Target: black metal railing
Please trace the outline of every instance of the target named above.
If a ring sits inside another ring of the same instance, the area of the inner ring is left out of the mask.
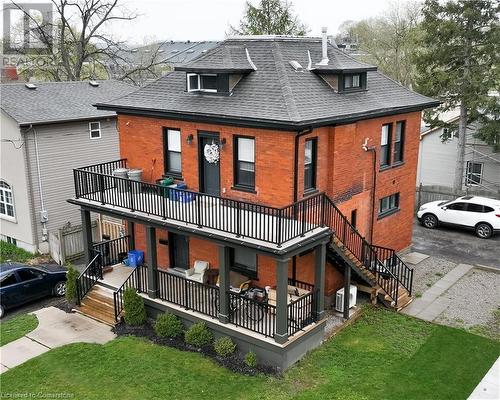
[[[394,251],[386,252],[384,248],[370,244],[365,239],[347,219],[331,200],[325,195],[325,207],[324,212],[325,224],[330,227],[333,233],[347,250],[368,269],[374,274],[377,283],[390,297],[397,307],[399,287],[400,285],[406,289],[411,294],[413,275],[413,270],[404,264]]]
[[[397,304],[398,287],[402,285],[411,295],[413,276],[413,270],[406,266],[393,250],[375,246],[367,242],[330,199],[323,193],[311,196],[283,208],[279,208],[224,198],[182,189],[169,188],[160,185],[121,178],[112,175],[113,169],[127,166],[126,159],[74,169],[75,189],[76,197],[85,199],[146,214],[190,224],[199,228],[208,228],[235,235],[237,237],[245,237],[275,244],[279,247],[290,240],[301,237],[317,228],[328,227],[340,241],[346,249],[375,274],[377,282]]]
[[[146,293],[148,289],[147,266],[143,265],[135,268],[132,271],[124,282],[121,287],[116,290],[113,294],[114,302],[114,311],[115,321],[119,322],[120,316],[124,308],[124,293],[127,288],[131,287],[136,289],[140,293]]]
[[[317,296],[316,291],[311,291],[311,292],[296,299],[288,304],[288,333],[290,336],[316,321],[314,312],[315,308],[315,300]]]
[[[313,291],[314,289],[314,284],[312,284],[302,281],[295,279],[289,278],[288,281],[288,285],[298,287],[296,288],[303,289],[309,291]]]
[[[170,188],[156,184],[126,179],[97,171],[101,169],[108,172],[116,165],[125,166],[126,160],[121,160],[115,164],[109,163],[74,170],[75,190],[76,197],[98,202],[102,204],[140,212],[159,217],[191,224],[200,228],[208,228],[242,237],[255,239],[275,244],[279,246],[288,241],[306,234],[322,225],[323,194],[317,194],[285,207],[279,208],[224,198],[182,189]]]
[[[158,270],[158,297],[162,300],[181,306],[188,310],[192,310],[214,318],[218,318],[219,289],[217,286],[209,285],[194,281],[181,276],[160,270]]]
[[[116,264],[121,263],[126,256],[129,250],[130,235],[125,235],[127,236],[120,237],[116,239],[106,240],[93,244],[93,249],[101,254],[101,262],[103,267],[111,266]]]
[[[98,252],[93,250],[92,252],[93,258],[83,271],[78,277],[76,281],[76,301],[77,305],[81,305],[81,301],[99,279],[102,279],[102,271],[101,254]]]
[[[269,337],[273,337],[275,333],[276,317],[276,307],[266,302],[251,299],[242,294],[231,292],[228,292],[229,300],[229,321],[235,325]]]

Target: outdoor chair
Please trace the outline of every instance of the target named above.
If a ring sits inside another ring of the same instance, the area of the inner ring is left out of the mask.
[[[194,267],[189,269],[185,271],[186,277],[187,279],[202,283],[205,283],[206,280],[205,275],[206,277],[206,272],[209,268],[209,263],[205,261],[196,260],[194,263]]]

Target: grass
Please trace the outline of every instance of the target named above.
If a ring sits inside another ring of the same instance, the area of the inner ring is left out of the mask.
[[[12,261],[13,262],[25,262],[35,257],[35,255],[25,250],[20,248],[13,244],[8,243],[5,241],[0,241],[0,262]]]
[[[13,318],[7,321],[0,323],[0,346],[4,346],[4,345],[17,339],[21,337],[35,329],[38,325],[38,321],[35,315],[28,314],[24,314]]]
[[[2,392],[67,393],[73,394],[73,399],[113,399],[202,398],[207,400],[227,398],[242,399],[340,399],[344,400],[393,399],[466,399],[500,354],[500,343],[461,330],[432,324],[386,310],[367,308],[359,320],[307,356],[280,379],[261,376],[254,377],[242,376],[228,371],[201,355],[158,346],[138,338],[122,337],[105,345],[87,344],[75,344],[56,349],[2,374]]]

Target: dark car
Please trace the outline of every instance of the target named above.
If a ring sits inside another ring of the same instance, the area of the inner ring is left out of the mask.
[[[0,318],[2,318],[6,310],[43,297],[51,295],[58,296],[64,296],[66,289],[66,277],[67,269],[58,265],[42,265],[32,266],[16,263],[2,263],[0,266]]]

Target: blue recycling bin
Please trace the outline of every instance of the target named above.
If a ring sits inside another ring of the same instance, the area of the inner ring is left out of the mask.
[[[135,267],[143,265],[144,261],[144,251],[138,250],[130,250],[128,253],[128,265],[131,267]]]

